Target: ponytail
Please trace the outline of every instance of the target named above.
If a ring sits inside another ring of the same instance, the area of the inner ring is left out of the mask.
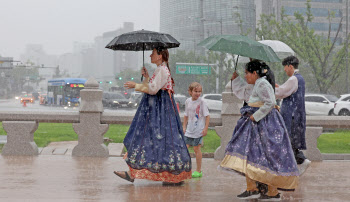
[[[162,47],[158,47],[157,50],[158,55],[162,55],[162,59],[165,63],[166,61],[166,64],[170,73],[170,75],[171,75],[171,71],[170,69],[168,59],[169,61],[169,53],[167,49]],[[171,78],[172,84],[173,90],[175,86],[175,83],[173,77],[171,76]]]

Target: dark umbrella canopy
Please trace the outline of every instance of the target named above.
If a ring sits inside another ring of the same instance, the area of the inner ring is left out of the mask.
[[[150,31],[144,30],[139,30],[141,31],[136,31],[123,34],[116,37],[105,47],[113,50],[136,51],[153,50],[154,48],[163,47],[168,49],[171,48],[179,47],[180,44],[175,38],[168,34]]]

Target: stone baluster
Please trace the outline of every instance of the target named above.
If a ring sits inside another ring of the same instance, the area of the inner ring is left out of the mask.
[[[221,114],[222,122],[222,126],[216,126],[215,128],[216,132],[221,139],[221,143],[220,145],[216,150],[214,154],[214,159],[219,160],[223,159],[225,154],[225,150],[227,145],[231,138],[233,133],[233,131],[237,123],[237,122],[241,116],[240,111],[240,109],[243,105],[243,101],[238,99],[231,91],[231,82],[230,82],[226,85],[225,90],[226,91],[222,93],[222,109]]]
[[[36,144],[33,139],[34,135],[34,133],[37,129],[38,127],[38,123],[34,121],[3,121],[3,127],[7,134],[7,142],[4,146],[2,150],[2,155],[38,155],[38,148]]]
[[[305,133],[306,139],[306,144],[307,150],[305,150],[305,155],[309,160],[314,161],[322,161],[322,155],[320,151],[317,147],[317,141],[318,137],[322,134],[323,130],[323,127],[306,127],[306,135]]]
[[[109,153],[108,149],[103,142],[103,136],[107,131],[110,125],[106,124],[101,124],[101,113],[103,112],[103,108],[102,101],[103,91],[98,89],[99,85],[94,78],[89,78],[85,84],[85,88],[80,91],[81,98],[80,111],[80,123],[74,123],[73,126],[74,131],[78,134],[78,145],[73,149],[72,154],[74,156],[104,157],[108,157]]]

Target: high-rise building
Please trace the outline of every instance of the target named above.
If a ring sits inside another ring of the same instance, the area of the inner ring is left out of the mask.
[[[115,78],[115,75],[122,71],[126,69],[132,69],[136,71],[138,63],[138,56],[136,52],[132,51],[114,51],[110,49],[106,49],[105,46],[110,42],[117,36],[129,32],[134,31],[134,23],[130,22],[124,22],[123,27],[113,31],[103,33],[101,36],[95,38],[95,46],[96,54],[97,62],[96,60],[98,71],[100,71],[95,74],[98,78],[110,80]]]
[[[342,18],[343,18],[338,37],[337,44],[339,44],[345,39],[346,33],[346,12],[346,4],[347,0],[313,0],[310,2],[311,8],[311,12],[314,18],[311,23],[308,24],[309,28],[313,28],[316,34],[328,36],[329,26],[329,22],[331,25],[331,33],[329,34],[333,40],[339,27],[339,24]],[[307,0],[256,0],[257,8],[257,24],[260,18],[260,14],[274,14],[277,20],[280,20],[281,11],[283,6],[284,7],[286,15],[293,19],[294,13],[298,12],[304,15],[306,15],[307,8],[306,5]],[[332,19],[330,23],[328,18],[330,13],[334,14]]]
[[[253,0],[160,0],[160,32],[169,33],[181,43],[180,49],[190,51],[194,50],[198,51],[199,47],[196,46],[200,41],[212,35],[227,34],[239,34],[244,33],[250,29],[249,36],[255,39],[255,1]],[[239,23],[239,15],[242,20],[242,26],[243,30],[240,30]]]

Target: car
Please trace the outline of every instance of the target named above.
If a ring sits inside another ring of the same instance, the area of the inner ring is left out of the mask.
[[[188,98],[186,96],[178,94],[175,94],[174,96],[175,102],[179,105],[179,109],[181,110],[185,109],[185,103]]]
[[[129,100],[134,103],[134,108],[136,108],[139,104],[141,100],[143,93],[137,92],[132,92],[131,94],[130,92],[130,96]]]
[[[306,115],[330,115],[328,116],[334,115],[334,104],[338,99],[336,96],[327,94],[306,94],[305,97],[305,105]]]
[[[31,94],[29,94],[25,93],[21,95],[20,100],[21,105],[23,102],[27,102],[34,103],[35,99],[33,95]]]
[[[135,103],[126,98],[125,97],[123,94],[119,93],[115,93],[105,92],[104,94],[103,92],[103,97],[102,102],[104,107],[115,108],[125,108],[123,107],[127,108],[134,107],[135,105]]]
[[[222,95],[220,94],[203,94],[202,99],[205,100],[209,109],[210,110],[221,111],[222,107]]]
[[[350,116],[350,94],[343,94],[345,95],[341,95],[341,97],[335,102],[334,107],[334,113],[335,115],[344,116]]]

